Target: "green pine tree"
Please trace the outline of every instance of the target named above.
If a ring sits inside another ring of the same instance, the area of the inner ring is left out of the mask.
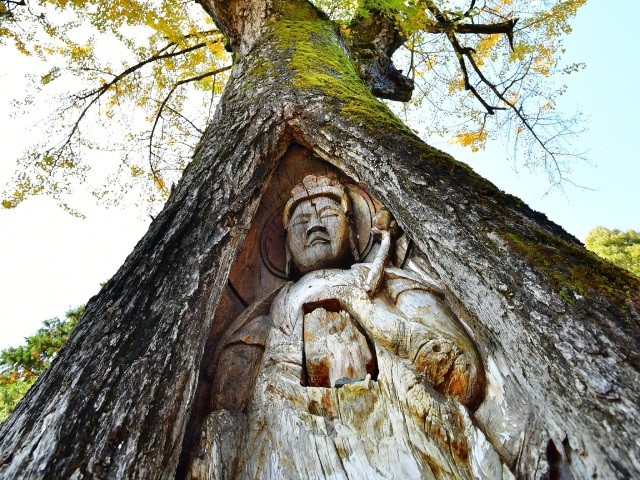
[[[44,325],[32,335],[25,338],[23,345],[6,348],[0,352],[0,423],[6,419],[19,401],[42,373],[48,368],[57,353],[67,340],[72,330],[78,322],[84,310],[84,306],[80,306],[65,313],[65,319],[61,320],[57,317],[44,321]]]

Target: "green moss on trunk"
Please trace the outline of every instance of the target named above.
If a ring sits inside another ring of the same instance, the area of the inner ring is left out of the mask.
[[[536,229],[532,234],[527,236],[514,232],[502,232],[502,236],[507,240],[513,249],[524,257],[542,273],[554,287],[559,295],[568,303],[573,305],[576,300],[574,293],[587,298],[593,291],[603,296],[614,304],[624,309],[628,309],[631,305],[640,306],[640,281],[628,272],[598,257],[584,248],[561,240],[540,230]]]
[[[307,19],[308,15],[302,14],[302,20],[291,20],[291,15],[273,21],[269,26],[271,30],[271,41],[276,42],[279,48],[285,51],[288,61],[287,68],[291,74],[291,80],[294,87],[299,89],[317,91],[328,97],[335,98],[339,103],[341,113],[351,120],[365,127],[375,135],[378,132],[409,132],[408,128],[395,116],[387,106],[375,98],[359,77],[346,48],[342,43],[338,26],[334,23],[323,18]]]

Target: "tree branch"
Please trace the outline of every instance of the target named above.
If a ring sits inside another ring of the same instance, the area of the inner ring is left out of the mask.
[[[438,23],[424,26],[423,30],[428,33],[448,33],[452,32],[464,34],[477,34],[482,35],[501,34],[505,34],[508,38],[511,49],[513,50],[513,34],[515,26],[519,19],[515,18],[500,22],[484,24],[466,23],[462,24],[451,20],[430,0],[426,0],[425,6],[434,17]],[[468,17],[475,4],[474,0],[463,17]]]
[[[211,76],[214,76],[228,70],[233,66],[229,65],[219,69],[196,76],[181,80],[175,83],[169,92],[162,101],[156,114],[150,134],[148,147],[149,151],[149,163],[152,174],[157,177],[159,176],[153,164],[153,139],[157,126],[168,101],[178,87],[185,84],[202,80]]]
[[[203,130],[197,126],[187,117],[179,111],[167,105],[164,107],[176,116],[181,118],[191,126],[200,136],[204,134],[204,130]]]
[[[376,96],[393,100],[407,101],[411,98],[414,85],[413,80],[405,76],[394,67],[391,56],[406,40],[399,28],[396,17],[373,7],[367,16],[355,16],[349,27],[351,34],[350,42],[354,61],[359,67],[360,76]],[[421,3],[433,16],[435,23],[422,25],[420,29],[426,33],[452,35],[457,33],[483,35],[503,34],[507,36],[511,49],[513,50],[513,32],[519,18],[492,23],[459,23],[464,18],[471,18],[477,0],[472,0],[466,12],[452,19],[431,0],[425,0]],[[490,114],[501,107],[491,106],[471,83],[464,60],[463,47],[454,39],[455,46],[464,80],[466,89],[472,92]]]
[[[467,10],[464,14],[463,16],[466,18],[470,17],[472,11],[475,6],[476,0],[472,0]]]
[[[97,88],[83,95],[75,96],[75,101],[83,101],[91,98],[87,105],[84,106],[66,138],[63,144],[57,149],[59,158],[59,153],[68,146],[78,129],[81,122],[84,118],[91,107],[112,87],[116,87],[121,80],[151,63],[161,60],[185,54],[204,47],[208,44],[203,42],[184,49],[165,53],[158,53],[126,69],[119,74],[114,76],[112,80]],[[171,44],[175,45],[175,42],[170,42],[170,44],[161,49],[160,52],[166,52],[167,48],[171,46]],[[222,41],[224,36],[220,35],[217,41]]]
[[[156,61],[182,55],[206,46],[206,43],[200,43],[181,50],[168,53],[157,54],[146,59],[126,69],[114,77],[110,82],[106,83],[100,87],[88,92],[81,96],[77,97],[80,101],[96,95],[98,96],[93,99],[87,108],[89,108],[95,101],[99,97],[125,77],[131,74],[147,65]],[[168,49],[165,46],[161,51]]]
[[[520,19],[516,18],[505,21],[496,23],[482,24],[466,23],[462,24],[453,22],[438,23],[425,26],[423,30],[428,33],[447,33],[453,30],[455,33],[468,34],[490,35],[493,34],[503,34],[512,39],[514,27],[519,20]]]
[[[447,37],[453,47],[459,63],[463,76],[465,86],[465,90],[469,90],[483,106],[489,114],[493,115],[496,110],[500,110],[505,108],[490,105],[482,96],[470,81],[469,75],[465,61],[465,57],[472,58],[472,54],[473,50],[468,48],[463,48],[458,41],[454,34],[450,32]],[[486,78],[482,75],[481,80]]]
[[[534,140],[551,159],[553,161],[555,170],[562,178],[561,170],[556,157],[557,152],[551,150],[548,144],[554,137],[549,138],[545,140],[541,138],[536,129],[537,119],[532,122],[530,118],[525,115],[520,105],[520,107],[514,102],[509,100],[505,94],[509,88],[507,88],[501,92],[494,83],[489,80],[484,74],[473,57],[474,49],[462,47],[453,33],[449,33],[447,37],[453,47],[460,64],[465,83],[465,89],[471,91],[472,93],[486,109],[488,114],[493,115],[496,110],[508,110],[504,107],[492,106],[488,104],[469,80],[469,76],[465,60],[466,59],[469,63],[482,84],[489,88],[493,94],[513,112]],[[545,158],[545,165],[547,161]]]

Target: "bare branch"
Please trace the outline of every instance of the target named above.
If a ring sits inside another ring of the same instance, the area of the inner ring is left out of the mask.
[[[168,110],[173,114],[181,118],[191,126],[199,135],[203,135],[205,131],[195,125],[192,121],[180,112],[177,110],[167,105],[166,104],[164,108]]]
[[[506,34],[511,48],[513,51],[513,34],[515,26],[519,19],[515,18],[500,22],[485,24],[468,23],[462,24],[447,18],[446,14],[439,9],[432,0],[427,0],[425,3],[426,7],[433,16],[437,20],[437,24],[425,25],[423,29],[428,33],[442,33],[481,34]],[[475,0],[473,0],[469,8],[462,17],[467,19],[475,4]]]
[[[157,54],[150,57],[126,69],[116,76],[109,82],[96,89],[88,92],[78,97],[79,101],[97,95],[92,101],[87,108],[89,108],[95,101],[99,97],[124,78],[151,63],[161,60],[182,55],[206,46],[206,43],[200,43],[181,50],[169,53]]]
[[[557,119],[550,125],[542,109],[532,114],[524,109],[525,99],[521,97],[517,99],[511,98],[511,91],[531,73],[531,62],[526,62],[510,78],[496,82],[491,80],[482,69],[476,58],[475,49],[460,44],[457,34],[475,34],[480,35],[505,34],[513,51],[513,35],[518,19],[508,19],[499,22],[482,24],[462,23],[458,21],[470,14],[476,2],[472,2],[465,15],[456,14],[456,18],[449,18],[449,13],[441,11],[432,0],[427,0],[423,3],[435,20],[434,24],[424,27],[423,31],[427,33],[440,33],[445,35],[454,51],[465,88],[485,109],[486,113],[481,123],[480,132],[485,131],[487,115],[494,115],[499,109],[511,112],[510,116],[518,121],[521,126],[516,132],[516,137],[520,137],[522,132],[526,132],[532,143],[539,146],[542,152],[541,159],[545,168],[557,186],[566,181],[558,156],[573,156],[554,146],[563,138],[574,133],[564,122]],[[487,95],[499,102],[497,106],[492,103]],[[551,127],[554,131],[546,131]]]
[[[452,23],[447,19],[445,15],[435,4],[432,0],[425,0],[425,6],[434,17],[438,23],[444,25]]]
[[[423,30],[428,33],[447,33],[452,31],[463,34],[504,34],[512,38],[514,28],[519,19],[515,18],[510,20],[496,23],[482,24],[466,23],[462,24],[448,21],[438,23],[424,26]]]
[[[498,90],[496,86],[485,77],[475,61],[475,60],[470,52],[466,55],[475,72],[483,83],[490,88],[492,92],[514,112],[524,126],[545,151],[550,154],[555,162],[555,155],[551,152],[547,146],[547,141],[542,140],[535,129],[535,123],[531,123],[528,118],[524,114],[522,109],[517,106],[515,102],[508,100],[504,94]]]
[[[472,0],[467,11],[464,13],[464,17],[467,18],[471,15],[471,13],[475,6],[476,0]]]
[[[513,82],[501,92],[496,85],[485,76],[472,55],[476,52],[472,49],[463,47],[459,42],[455,34],[460,33],[493,34],[506,34],[513,50],[513,31],[518,19],[514,19],[493,24],[456,24],[448,20],[445,14],[439,10],[433,2],[429,0],[424,3],[439,23],[433,26],[434,30],[424,29],[430,33],[446,33],[458,59],[465,86],[483,106],[491,116],[498,110],[505,110],[505,107],[492,106],[486,101],[470,81],[469,74],[466,63],[468,61],[481,83],[488,87],[490,91],[514,113],[535,140],[557,165],[555,154],[548,147],[548,141],[541,138],[535,128],[536,120],[531,121],[523,112],[522,108],[517,106],[515,102],[510,101],[505,94],[515,82]],[[449,30],[445,29],[450,25]]]
[[[216,70],[207,72],[203,74],[178,81],[173,86],[161,103],[155,117],[153,125],[150,133],[148,146],[149,152],[149,164],[153,175],[158,176],[158,172],[156,171],[152,161],[153,155],[153,139],[156,129],[165,107],[170,98],[178,87],[185,84],[202,80],[211,76],[214,76],[228,70],[233,66],[229,65]]]
[[[466,90],[470,91],[483,106],[489,114],[493,115],[496,110],[505,109],[497,106],[491,106],[482,96],[475,87],[471,84],[465,60],[465,58],[472,58],[473,49],[471,49],[462,47],[453,33],[449,33],[447,37],[453,47],[459,63],[463,76],[465,87]]]

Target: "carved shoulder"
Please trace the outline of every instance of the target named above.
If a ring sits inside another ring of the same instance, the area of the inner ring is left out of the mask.
[[[243,411],[248,403],[269,334],[270,323],[267,315],[272,302],[281,288],[281,286],[266,295],[245,310],[230,326],[221,340],[215,355],[214,362],[215,368],[212,375],[213,393],[213,409],[224,408],[237,411]]]

